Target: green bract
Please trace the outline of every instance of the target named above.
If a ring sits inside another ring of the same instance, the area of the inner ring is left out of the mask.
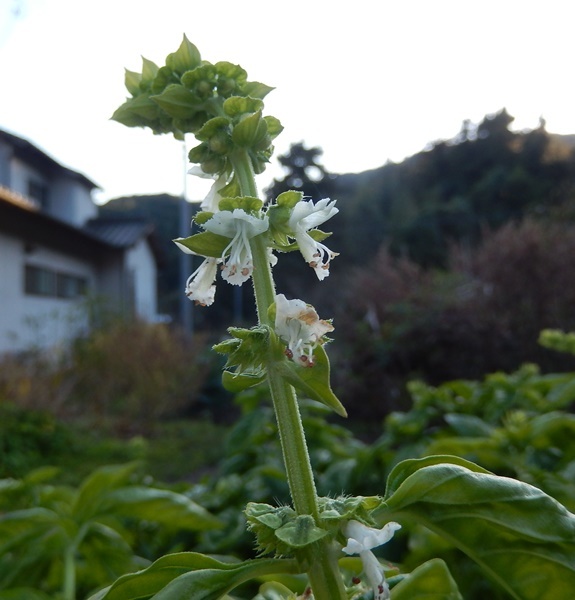
[[[318,401],[332,409],[335,413],[343,417],[347,417],[347,411],[333,392],[330,383],[330,368],[329,359],[323,347],[319,344],[314,350],[314,366],[311,368],[303,368],[291,361],[285,360],[275,365],[277,371],[286,381],[300,392],[311,399]]]

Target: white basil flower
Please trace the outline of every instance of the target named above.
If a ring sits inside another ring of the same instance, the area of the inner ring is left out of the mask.
[[[284,294],[275,295],[276,312],[275,329],[277,334],[287,345],[287,354],[298,364],[305,366],[314,366],[313,351],[323,336],[334,329],[329,321],[321,320],[313,307],[298,299],[287,300]]]
[[[309,235],[308,231],[317,227],[339,212],[335,205],[335,200],[323,199],[315,204],[311,201],[300,201],[294,207],[288,222],[288,226],[292,230],[302,255],[308,264],[314,269],[319,280],[322,280],[329,275],[329,261],[338,254],[333,252],[323,244],[315,240]]]
[[[388,600],[390,596],[389,586],[386,581],[383,568],[372,550],[377,547],[388,542],[397,530],[402,526],[395,522],[389,522],[380,529],[369,527],[355,520],[351,520],[345,525],[344,534],[348,538],[347,545],[342,549],[347,555],[358,554],[362,561],[364,573],[374,592],[374,600]]]
[[[208,174],[203,171],[200,166],[194,166],[188,170],[188,173],[202,178],[215,180],[206,196],[200,205],[200,210],[214,213],[219,211],[219,203],[222,198],[218,192],[228,183],[228,176],[224,173],[217,175]]]
[[[208,257],[202,263],[187,280],[185,291],[186,296],[197,304],[203,306],[210,306],[214,301],[216,288],[215,284],[215,280],[217,272],[217,265],[220,259]]]
[[[253,270],[252,254],[249,242],[250,239],[265,232],[269,227],[269,221],[267,217],[261,218],[251,215],[242,209],[235,209],[231,211],[218,211],[202,226],[206,230],[225,237],[231,238],[231,242],[225,248],[221,258],[223,264],[222,271],[222,277],[231,284],[240,285],[249,279]]]

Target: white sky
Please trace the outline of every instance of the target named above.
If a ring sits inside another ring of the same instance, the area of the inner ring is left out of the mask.
[[[323,164],[331,173],[356,172],[381,166],[389,159],[398,161],[423,149],[429,141],[454,137],[466,117],[475,122],[505,106],[516,119],[515,128],[535,128],[542,115],[550,132],[575,133],[574,29],[575,5],[571,0],[357,0],[339,3],[332,0],[149,0],[0,0],[0,126],[35,143],[58,161],[85,174],[103,188],[98,200],[124,195],[164,192],[180,194],[184,188],[183,146],[169,136],[155,137],[148,130],[127,128],[108,119],[125,98],[124,69],[140,70],[142,55],[161,65],[167,54],[177,49],[184,33],[198,47],[204,60],[237,62],[248,71],[248,78],[277,87],[266,99],[266,113],[280,118],[286,130],[276,139],[276,156],[297,141],[324,148]],[[188,176],[187,196],[199,200],[205,191],[205,183]],[[281,172],[275,165],[259,178],[260,189]]]

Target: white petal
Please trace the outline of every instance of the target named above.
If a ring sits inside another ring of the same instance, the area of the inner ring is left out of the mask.
[[[200,178],[209,179],[214,179],[215,177],[211,174],[206,173],[200,168],[202,167],[198,165],[194,165],[186,172],[189,174],[200,177]]]
[[[339,212],[335,205],[335,200],[324,199],[314,205],[312,201],[300,201],[295,206],[288,222],[289,226],[293,229],[299,224],[306,230],[317,227]]]
[[[374,599],[380,598],[384,598],[385,596],[378,595],[380,585],[382,585],[385,580],[384,571],[376,556],[370,551],[365,551],[360,554],[365,575],[370,585],[374,591]]]
[[[210,306],[214,301],[216,289],[214,283],[217,271],[217,265],[220,259],[212,258],[206,258],[198,268],[188,279],[185,292],[189,299],[203,306]]]
[[[379,546],[388,542],[393,536],[396,531],[402,526],[395,522],[389,522],[380,529],[369,527],[355,520],[350,520],[345,527],[344,532],[348,540],[348,548],[351,541],[360,545],[363,550],[371,550]],[[348,554],[357,553],[357,552],[347,552]]]
[[[240,221],[244,226],[246,235],[250,238],[262,233],[269,228],[269,221],[266,217],[262,219],[249,214],[242,209],[235,209],[232,211],[219,211],[203,225],[204,229],[225,237],[234,238],[238,230]]]
[[[276,308],[275,330],[277,334],[287,345],[288,350],[294,362],[303,366],[313,366],[313,350],[325,334],[333,330],[331,323],[321,320],[313,307],[298,299],[289,300],[282,294],[275,296]]]

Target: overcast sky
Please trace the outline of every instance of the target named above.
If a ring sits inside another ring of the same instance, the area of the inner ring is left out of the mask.
[[[550,132],[575,133],[575,96],[573,44],[575,5],[567,0],[530,1],[526,0],[357,0],[337,3],[332,0],[163,0],[159,2],[136,0],[0,0],[0,126],[35,143],[58,161],[88,176],[102,188],[98,200],[124,195],[166,192],[180,195],[184,188],[183,145],[169,136],[155,137],[148,130],[126,128],[108,119],[126,97],[123,69],[140,70],[142,55],[159,64],[180,45],[183,33],[198,47],[204,60],[236,62],[246,69],[250,80],[258,80],[277,88],[266,99],[266,113],[278,117],[286,128],[276,141],[277,153],[285,152],[294,141],[324,148],[323,164],[331,173],[356,172],[381,166],[388,160],[398,161],[425,148],[429,142],[455,136],[465,118],[475,122],[505,106],[516,119],[516,128],[535,128],[542,115]],[[206,187],[189,175],[186,187],[189,199],[200,199]],[[273,166],[259,179],[261,189],[281,170]]]

